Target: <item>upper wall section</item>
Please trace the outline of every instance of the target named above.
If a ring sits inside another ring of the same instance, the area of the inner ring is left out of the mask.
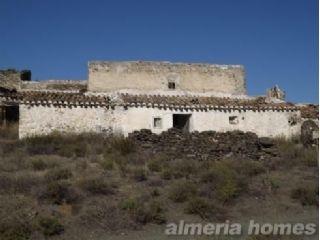
[[[5,70],[0,70],[0,88],[6,89],[9,90],[20,90],[22,81],[23,82],[32,80],[31,79],[31,71],[29,70],[24,70],[20,71],[13,69],[9,69]]]
[[[88,91],[95,92],[108,92],[126,90],[136,90],[142,92],[152,92],[156,91],[163,92],[174,92],[217,93],[222,93],[234,95],[242,95],[246,94],[246,88],[245,75],[243,66],[237,65],[190,64],[184,63],[156,62],[137,61],[127,62],[106,62],[97,61],[93,62],[89,62],[89,72]]]
[[[31,77],[31,72],[27,70],[19,71],[18,71],[14,69],[9,69],[5,70],[0,70],[0,87],[5,89],[12,90],[19,90],[21,81],[29,81]]]
[[[63,92],[85,92],[87,89],[87,81],[79,80],[48,80],[44,81],[38,81],[22,82],[21,86],[21,90],[24,91],[42,91]]]

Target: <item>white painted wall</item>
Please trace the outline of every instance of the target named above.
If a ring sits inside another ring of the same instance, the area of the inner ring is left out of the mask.
[[[19,137],[21,138],[32,135],[43,135],[48,134],[54,131],[65,132],[72,132],[76,133],[85,132],[110,132],[117,129],[116,122],[116,116],[115,111],[104,108],[88,108],[74,107],[70,108],[66,107],[29,106],[25,105],[20,105],[19,133]]]
[[[262,111],[261,112],[248,110],[246,111],[220,111],[216,110],[208,111],[180,111],[162,110],[154,108],[129,108],[124,116],[122,129],[124,134],[127,134],[133,131],[143,128],[151,129],[155,134],[167,130],[172,127],[173,123],[172,118],[172,114],[191,114],[190,123],[190,131],[204,131],[211,130],[224,132],[228,131],[239,130],[246,132],[249,131],[254,132],[259,136],[264,136],[273,137],[280,136],[289,137],[300,134],[301,125],[300,118],[300,112]],[[162,129],[153,128],[153,117],[162,117]],[[239,123],[234,125],[229,123],[229,116],[237,116]],[[288,122],[291,117],[296,117],[299,121],[296,125],[291,126]]]
[[[301,124],[300,112],[263,111],[259,112],[249,111],[220,111],[216,110],[208,111],[177,111],[143,107],[139,108],[129,108],[126,110],[118,106],[114,110],[103,108],[60,107],[34,106],[20,105],[20,117],[19,132],[20,138],[30,135],[36,135],[47,134],[53,131],[72,132],[117,132],[126,135],[134,130],[149,129],[154,133],[158,133],[167,130],[173,126],[172,114],[192,114],[190,121],[190,131],[204,131],[211,130],[224,132],[227,131],[238,130],[255,132],[259,136],[266,136],[271,137],[282,136],[289,137],[300,134]],[[162,117],[162,124],[161,128],[153,128],[153,117]],[[238,116],[238,124],[229,124],[229,116]],[[291,126],[288,122],[291,117],[298,119],[298,124]]]

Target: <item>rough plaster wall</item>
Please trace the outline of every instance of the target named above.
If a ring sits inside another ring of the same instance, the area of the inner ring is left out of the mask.
[[[70,108],[66,107],[55,107],[33,106],[20,105],[19,135],[20,139],[29,135],[43,135],[48,134],[54,131],[79,133],[82,132],[110,132],[117,129],[117,115],[116,111],[103,108],[88,108],[74,107]]]
[[[172,118],[172,113],[181,114],[192,114],[190,121],[190,131],[204,131],[208,130],[223,131],[241,130],[254,132],[258,135],[271,137],[282,136],[289,137],[300,134],[301,122],[299,121],[291,127],[288,121],[292,118],[300,119],[300,112],[286,112],[268,111],[264,112],[244,111],[241,112],[237,111],[226,112],[222,111],[212,111],[206,112],[196,111],[192,112],[188,111],[180,111],[162,110],[154,108],[130,108],[125,110],[121,107],[117,107],[113,110],[102,108],[64,108],[36,106],[29,107],[25,105],[20,105],[20,112],[19,135],[22,138],[28,135],[36,135],[47,134],[53,131],[72,132],[104,132],[108,133],[112,132],[121,133],[125,135],[135,130],[146,129],[150,129],[155,133],[159,133],[172,127],[173,123]],[[162,117],[162,124],[161,128],[153,128],[153,117]],[[237,116],[239,123],[234,125],[229,123],[229,116]]]
[[[286,112],[268,111],[264,112],[244,111],[241,112],[237,111],[212,111],[206,112],[196,111],[192,112],[188,111],[178,111],[162,110],[151,108],[129,108],[122,121],[123,123],[123,133],[126,135],[131,132],[143,128],[151,129],[155,133],[159,133],[172,127],[173,123],[172,118],[172,113],[181,114],[192,114],[190,121],[190,131],[202,131],[213,130],[222,132],[236,130],[255,132],[258,136],[265,136],[270,137],[283,136],[288,138],[294,135],[300,135],[301,121],[292,127],[288,122],[291,117],[300,119],[300,112]],[[153,117],[162,117],[162,129],[153,128]],[[237,116],[239,121],[238,124],[229,124],[229,116]]]
[[[175,81],[177,90],[183,92],[217,92],[241,95],[246,93],[246,86],[244,72],[244,67],[237,65],[224,65],[202,64],[187,64],[179,63],[157,62],[89,62],[89,72],[88,91],[97,92],[106,92],[117,91],[123,89],[129,89],[149,91],[172,91],[168,89],[168,81]]]

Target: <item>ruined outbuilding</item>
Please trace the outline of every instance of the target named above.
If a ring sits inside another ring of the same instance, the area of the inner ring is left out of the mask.
[[[253,97],[247,96],[245,74],[243,66],[235,65],[191,64],[179,63],[134,61],[136,62],[89,62],[89,81],[56,80],[38,81],[31,81],[31,73],[14,71],[0,72],[0,100],[2,124],[19,120],[19,138],[35,135],[49,134],[54,131],[79,133],[83,132],[116,133],[127,135],[137,130],[148,129],[152,132],[158,134],[171,128],[176,128],[182,131],[193,132],[213,131],[220,132],[239,130],[246,132],[253,132],[262,137],[270,137],[283,136],[287,138],[301,134],[301,127],[304,121],[312,119],[317,124],[317,109],[307,105],[300,106],[284,101],[284,92],[277,87],[272,88],[265,96]],[[8,108],[15,111],[14,117],[9,117]]]

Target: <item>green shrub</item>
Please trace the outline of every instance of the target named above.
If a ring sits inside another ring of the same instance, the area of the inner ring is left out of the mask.
[[[162,164],[160,159],[156,158],[149,160],[149,162],[147,164],[149,170],[153,172],[160,172],[162,168]]]
[[[127,155],[136,151],[136,146],[133,140],[129,138],[125,138],[121,136],[117,137],[114,137],[112,140],[111,144],[112,148],[116,150],[122,155]]]
[[[121,209],[129,211],[133,211],[137,209],[138,208],[138,204],[137,200],[132,198],[127,198],[129,199],[126,199],[120,202],[119,206]]]
[[[151,195],[152,197],[156,197],[160,196],[160,192],[158,188],[154,188],[153,190],[152,188]]]
[[[318,158],[319,154],[318,152],[318,148],[310,148],[303,149],[301,153],[301,159],[304,164],[309,167],[318,167]]]
[[[104,170],[113,170],[114,166],[114,161],[111,155],[105,155],[103,160],[99,162],[101,166]]]
[[[140,203],[134,211],[132,211],[132,216],[135,222],[139,223],[140,224],[146,224],[150,222],[156,223],[157,224],[161,224],[165,222],[166,218],[164,214],[164,210],[161,203],[157,201],[149,201],[151,202],[144,203]]]
[[[118,155],[114,155],[114,162],[116,165],[121,175],[122,176],[126,176],[128,171],[128,164],[129,160],[128,159],[126,156]]]
[[[17,195],[5,195],[7,196],[0,195],[0,239],[9,240],[25,240],[30,239],[31,234],[35,230],[34,227],[33,221],[35,217],[36,213],[34,210],[35,208],[35,204],[33,200],[29,198],[23,196]]]
[[[164,212],[163,203],[153,200],[152,201],[148,203],[146,210],[146,218],[147,222],[152,222],[157,224],[161,224],[166,222],[166,218]]]
[[[269,176],[268,179],[270,185],[271,191],[275,192],[276,190],[280,188],[280,183],[279,179],[278,179],[274,177]]]
[[[262,173],[266,172],[266,168],[264,166],[262,162],[255,161],[249,160],[235,160],[232,164],[234,169],[237,171],[237,174],[241,174],[245,176],[249,176],[250,177],[258,175]]]
[[[212,200],[209,200],[205,198],[197,197],[191,197],[187,203],[185,210],[186,213],[190,214],[194,214],[199,216],[203,219],[212,219],[214,218],[220,220],[224,219],[226,216],[226,211],[221,207],[216,206],[213,202]]]
[[[120,208],[117,204],[109,199],[103,198],[94,198],[87,202],[83,207],[78,217],[81,222],[83,227],[88,227],[89,230],[100,228],[104,231],[117,231],[125,229],[137,229],[137,222],[135,222],[131,212]]]
[[[183,202],[187,200],[190,197],[195,195],[197,191],[195,185],[192,183],[188,181],[180,181],[174,184],[173,184],[169,190],[169,197],[172,201],[177,202]]]
[[[69,183],[62,181],[55,181],[47,184],[44,189],[42,189],[38,195],[39,199],[42,200],[46,200],[56,204],[60,204],[64,202],[68,203],[72,203],[77,201],[79,199],[79,195],[72,189]]]
[[[35,175],[28,172],[24,173],[25,172],[19,172],[15,174],[9,173],[11,174],[0,174],[0,192],[7,193],[13,193],[17,194],[22,193],[29,193],[32,189],[34,187],[40,184],[41,184],[41,178]]]
[[[36,171],[41,171],[46,169],[55,168],[59,167],[60,164],[62,159],[61,157],[53,155],[34,155],[36,156],[31,156],[26,158],[26,160],[31,168]]]
[[[198,197],[193,197],[188,201],[187,206],[185,209],[185,212],[189,214],[195,214],[200,216],[201,218],[206,219],[207,219],[210,213],[211,209],[211,205],[206,199]]]
[[[75,145],[73,149],[72,149],[75,154],[76,157],[85,157],[87,155],[88,149],[89,148],[87,143],[85,141],[84,143],[76,145]]]
[[[300,187],[293,189],[291,193],[291,197],[300,201],[302,205],[313,205],[318,206],[318,201],[319,203],[318,196],[318,187],[316,186],[307,186],[303,187]]]
[[[57,132],[51,133],[53,134],[42,136],[38,136],[27,138],[21,141],[21,143],[26,149],[29,154],[34,155],[40,154],[47,155],[58,155],[66,157],[74,157],[72,156],[83,157],[89,153],[96,154],[102,151],[103,146],[105,146],[106,142],[102,135],[90,133],[78,134],[64,134]]]
[[[173,175],[172,170],[170,168],[166,167],[164,169],[163,167],[161,174],[161,178],[165,180],[169,180],[172,179]]]
[[[47,165],[45,161],[41,158],[35,158],[31,160],[31,165],[34,170],[38,171],[45,170],[47,167]]]
[[[212,167],[205,172],[201,177],[202,181],[210,184],[213,188],[216,194],[217,198],[223,202],[226,202],[237,196],[244,187],[245,189],[245,183],[242,178],[237,177],[237,172],[233,169],[229,163],[225,162],[217,162],[212,165]]]
[[[133,171],[133,179],[139,182],[147,180],[147,174],[145,169],[140,167],[136,167]]]
[[[103,178],[101,177],[93,177],[84,179],[80,182],[80,186],[86,191],[92,194],[98,194],[107,195],[114,194],[116,186],[113,184],[112,184]]]
[[[297,158],[298,157],[301,150],[301,148],[294,142],[286,139],[280,138],[278,139],[277,140],[277,144],[280,154],[285,158],[286,162],[289,162]]]
[[[72,177],[72,173],[70,169],[64,168],[55,168],[51,170],[50,170],[46,173],[45,177],[47,181],[55,181],[68,179]]]
[[[163,204],[159,202],[154,200],[148,201],[141,199],[134,198],[130,198],[123,201],[119,204],[120,209],[125,210],[127,211],[136,223],[141,224],[145,224],[151,222],[155,223],[160,224],[164,223],[166,220],[166,218],[164,214],[164,210],[162,206]]]
[[[170,165],[172,174],[174,178],[178,179],[179,178],[186,177],[184,178],[189,178],[190,175],[195,173],[196,171],[196,167],[193,161],[184,159],[179,159],[181,160],[177,160]]]
[[[44,235],[45,236],[50,236],[57,235],[61,234],[64,230],[64,226],[59,222],[57,218],[49,217],[43,217],[39,219],[39,224],[40,230]]]

